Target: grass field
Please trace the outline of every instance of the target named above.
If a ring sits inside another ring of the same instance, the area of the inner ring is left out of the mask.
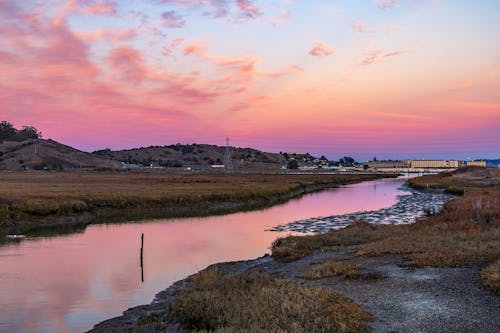
[[[133,219],[144,216],[162,217],[196,215],[225,212],[268,205],[300,194],[301,191],[311,191],[316,189],[384,177],[388,175],[363,175],[265,174],[176,174],[154,173],[92,173],[52,172],[14,173],[0,173],[0,232],[22,231],[42,225],[50,225],[56,218],[82,216],[85,212],[92,217],[117,217],[125,221],[129,215]]]

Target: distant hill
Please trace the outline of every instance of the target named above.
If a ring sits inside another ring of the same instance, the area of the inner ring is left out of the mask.
[[[0,170],[18,171],[25,170],[56,170],[85,169],[100,170],[122,168],[122,163],[84,152],[57,142],[52,140],[36,139],[25,139],[27,140],[12,141],[4,140],[0,142]]]
[[[162,146],[152,146],[126,150],[114,151],[107,149],[93,152],[94,155],[112,160],[120,161],[132,166],[146,166],[174,168],[179,167],[188,167],[201,170],[208,169],[214,165],[222,165],[224,157],[225,147],[205,144],[191,144],[189,145],[178,144],[174,145]],[[263,152],[258,149],[230,147],[233,168],[243,170],[247,169],[256,170],[275,170],[280,168],[285,165],[287,160],[283,154]]]
[[[153,146],[117,151],[106,149],[87,153],[52,140],[44,140],[41,133],[34,126],[24,126],[20,129],[15,128],[12,123],[5,121],[0,121],[0,170],[16,171],[27,170],[60,170],[83,169],[98,170],[144,168],[163,168],[186,169],[205,171],[224,167],[224,155],[227,147],[205,144],[192,144],[188,145],[178,144],[166,146]],[[230,147],[232,165],[235,170],[246,171],[274,171],[280,169],[284,166],[293,169],[304,166],[327,165],[328,161],[324,156],[317,158],[307,153],[270,153],[251,148]]]
[[[487,166],[499,166],[500,164],[500,159],[486,159]]]

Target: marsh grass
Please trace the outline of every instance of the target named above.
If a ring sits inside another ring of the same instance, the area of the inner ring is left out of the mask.
[[[302,274],[301,277],[312,280],[317,280],[321,279],[335,276],[339,276],[348,279],[355,279],[359,277],[361,270],[361,266],[356,264],[346,262],[338,261],[331,261],[323,263],[314,266]]]
[[[108,173],[38,172],[28,173],[0,173],[0,225],[7,223],[16,223],[23,220],[35,220],[39,217],[72,215],[88,212],[99,214],[112,215],[122,210],[153,209],[158,208],[174,213],[178,210],[198,211],[219,206],[218,210],[224,210],[223,203],[230,207],[232,203],[242,204],[255,202],[263,204],[272,203],[295,191],[299,192],[309,186],[327,187],[384,177],[383,175],[324,175],[248,174],[176,174],[154,173]]]
[[[239,275],[225,275],[216,270],[211,270],[194,276],[192,285],[184,287],[174,302],[168,306],[167,312],[169,320],[180,323],[183,327],[199,332],[306,332],[363,332],[368,330],[367,323],[372,317],[353,301],[334,293],[320,288],[297,284],[289,280],[275,279],[264,273],[252,272]]]

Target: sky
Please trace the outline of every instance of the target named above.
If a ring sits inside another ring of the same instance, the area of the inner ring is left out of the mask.
[[[258,148],[267,151],[307,152],[335,159],[348,155],[360,160],[398,158],[500,158],[500,0],[360,0],[344,1],[322,0],[82,0],[22,1],[0,0],[0,120],[8,120],[17,127],[32,125],[41,130],[44,136],[86,151],[108,148],[119,149],[155,145],[206,143],[223,145],[227,136],[233,146]]]

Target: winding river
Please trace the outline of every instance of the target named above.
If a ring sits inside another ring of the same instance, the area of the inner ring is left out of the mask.
[[[211,217],[154,220],[138,223],[90,225],[81,233],[52,237],[29,238],[21,242],[0,247],[0,332],[79,332],[87,330],[100,321],[116,316],[129,307],[150,302],[155,294],[175,281],[217,262],[251,259],[269,253],[269,245],[276,237],[289,234],[289,231],[276,232],[266,231],[289,222],[320,216],[346,214],[359,211],[376,210],[396,204],[398,195],[407,194],[400,188],[404,179],[381,179],[310,194],[267,209]],[[141,277],[140,258],[140,233],[144,233],[144,247],[143,282]]]

